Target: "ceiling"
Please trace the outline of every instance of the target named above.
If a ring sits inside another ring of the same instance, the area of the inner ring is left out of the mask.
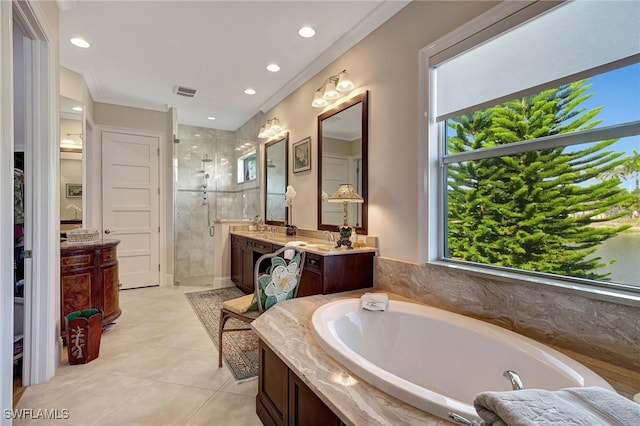
[[[177,107],[178,123],[234,131],[259,111],[266,111],[273,106],[406,5],[406,1],[234,1],[90,1],[57,0],[60,11],[60,64],[83,75],[94,101],[164,111],[171,107]],[[178,85],[198,90],[194,98],[185,98],[174,93]],[[298,29],[306,24],[317,30],[314,38],[302,38],[297,33]],[[72,37],[82,37],[92,45],[87,50],[76,47],[68,42]],[[264,68],[271,63],[277,63],[282,69],[274,74]],[[252,87],[257,93],[249,96],[242,91]],[[329,70],[334,74],[342,70]]]

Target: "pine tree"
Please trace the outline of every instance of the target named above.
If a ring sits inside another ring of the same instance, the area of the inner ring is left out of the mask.
[[[520,154],[455,163],[447,166],[448,188],[448,254],[450,258],[515,268],[605,281],[609,274],[597,272],[604,265],[599,257],[592,256],[599,244],[625,230],[628,226],[592,226],[629,214],[618,208],[631,197],[620,185],[620,178],[597,180],[598,176],[623,164],[622,153],[607,149],[618,139],[612,139],[595,143],[533,151]],[[587,111],[579,105],[592,95],[586,93],[590,86],[583,80],[450,120],[447,125],[456,133],[447,140],[448,153],[456,153],[589,129],[600,123],[596,118],[602,107]]]

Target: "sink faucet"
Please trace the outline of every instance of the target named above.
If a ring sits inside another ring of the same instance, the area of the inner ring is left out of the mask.
[[[325,230],[324,232],[323,230],[323,239],[326,241],[333,243],[335,243],[335,239],[334,235],[330,232]]]
[[[267,225],[265,228],[265,230],[267,234],[267,238],[270,239],[273,237],[274,233],[274,228],[273,226]]]

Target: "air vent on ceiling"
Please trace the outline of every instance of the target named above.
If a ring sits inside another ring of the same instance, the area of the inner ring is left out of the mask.
[[[196,89],[189,88],[181,86],[176,86],[175,91],[176,94],[179,95],[192,98],[194,97],[196,93]]]

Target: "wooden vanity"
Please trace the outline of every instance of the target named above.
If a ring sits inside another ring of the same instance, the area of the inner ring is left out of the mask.
[[[374,248],[348,250],[344,248],[325,252],[306,249],[305,263],[298,293],[298,297],[320,294],[327,294],[370,287],[373,283],[373,259],[376,253]],[[285,237],[278,237],[272,240],[268,240],[251,236],[249,232],[231,232],[231,278],[238,288],[247,294],[254,292],[254,264],[264,254],[271,253],[283,247],[287,242]],[[290,240],[300,240],[300,237],[294,237]]]
[[[119,240],[106,240],[99,240],[94,243],[70,244],[66,242],[61,243],[60,269],[61,273],[60,297],[61,309],[61,327],[63,337],[65,333],[65,316],[72,312],[92,308],[98,308],[104,311],[103,325],[111,323],[121,315],[121,310],[119,306],[119,289],[117,247]]]

